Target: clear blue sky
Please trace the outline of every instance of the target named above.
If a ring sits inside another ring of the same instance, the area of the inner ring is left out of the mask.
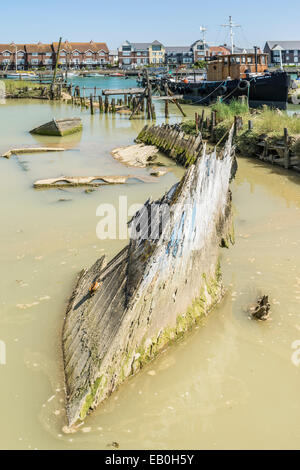
[[[11,2],[1,2],[0,43],[21,42],[48,42],[57,41],[60,35],[65,39],[82,42],[92,40],[107,43],[110,48],[114,49],[127,39],[134,42],[150,42],[156,39],[167,45],[173,46],[188,45],[200,37],[199,25],[203,24],[208,28],[207,39],[212,44],[229,42],[229,37],[219,25],[227,21],[230,14],[236,22],[242,25],[242,29],[236,31],[236,45],[247,47],[255,45],[263,46],[266,40],[300,40],[299,22],[300,18],[299,7],[295,1],[263,0],[217,0],[204,2],[200,0],[150,0],[149,2],[140,0],[110,0],[66,1],[50,0],[46,1],[36,0],[15,0]]]

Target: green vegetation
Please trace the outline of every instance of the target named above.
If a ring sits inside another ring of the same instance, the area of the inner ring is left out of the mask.
[[[247,103],[246,102],[242,103],[242,102],[236,100],[232,100],[229,104],[226,104],[222,102],[218,102],[216,103],[212,106],[212,110],[217,112],[217,119],[222,121],[225,120],[229,119],[234,120],[234,116],[239,115],[243,115],[249,113],[249,108]]]
[[[35,89],[40,88],[41,85],[38,83],[29,81],[17,80],[13,80],[3,79],[5,80],[0,80],[5,83],[6,91],[9,94],[13,94],[19,91],[19,90],[23,90],[27,88],[31,88]]]

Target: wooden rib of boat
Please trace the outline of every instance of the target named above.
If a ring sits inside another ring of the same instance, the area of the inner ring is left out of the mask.
[[[63,346],[64,366],[67,396],[67,418],[70,426],[86,418],[87,414],[109,396],[128,377],[136,373],[172,341],[180,337],[212,309],[221,299],[224,293],[219,264],[219,247],[224,245],[232,230],[230,180],[232,161],[232,131],[222,156],[207,154],[205,149],[194,165],[190,166],[180,183],[176,184],[157,202],[148,201],[130,222],[131,232],[130,242],[107,266],[104,256],[96,262],[93,267],[82,272],[68,306],[63,331]]]
[[[29,132],[32,134],[44,135],[55,136],[64,136],[78,132],[82,131],[82,120],[79,118],[68,118],[64,119],[55,119],[34,129]]]
[[[39,180],[34,183],[34,188],[40,189],[41,188],[73,187],[83,186],[87,186],[98,187],[104,185],[124,184],[132,182],[143,182],[148,183],[157,181],[156,179],[150,176],[126,175],[127,176],[119,175],[114,175],[110,176],[85,176],[77,177],[71,176],[63,176],[55,178],[51,178],[42,180]]]

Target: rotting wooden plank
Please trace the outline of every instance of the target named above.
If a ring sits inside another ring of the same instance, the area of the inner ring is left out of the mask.
[[[67,149],[56,147],[58,148],[52,147],[54,148],[45,147],[41,147],[39,148],[28,148],[12,149],[2,155],[3,158],[5,158],[9,159],[12,155],[27,154],[41,153],[50,152],[62,152],[66,150]]]
[[[102,95],[106,96],[113,95],[136,95],[145,93],[145,89],[141,88],[130,88],[126,89],[108,89],[102,90]]]
[[[69,176],[63,176],[55,178],[51,178],[42,180],[39,180],[34,183],[34,188],[51,188],[64,187],[91,186],[96,187],[104,185],[123,184],[128,183],[128,180],[135,180],[146,183],[147,182],[153,182],[156,180],[154,178],[146,176],[134,175],[119,175],[105,176],[101,175],[99,176],[83,176],[79,177]]]

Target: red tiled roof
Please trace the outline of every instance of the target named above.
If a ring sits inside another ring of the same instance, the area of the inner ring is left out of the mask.
[[[66,50],[64,51],[70,52],[76,50],[82,53],[86,52],[86,51],[90,50],[93,52],[97,52],[101,50],[108,53],[109,51],[106,43],[101,43],[92,41],[88,42],[80,43],[82,42],[72,42],[64,41],[61,46],[61,50]],[[55,52],[57,52],[58,46],[58,42],[54,42],[53,45]]]
[[[230,52],[226,47],[222,46],[213,46],[209,48],[209,52],[211,53],[215,53],[216,54],[221,53],[225,55],[229,55],[230,53]]]
[[[39,42],[40,43],[34,44],[25,44],[26,50],[29,53],[47,53],[52,52],[52,49],[51,44],[43,44]]]
[[[16,49],[16,46],[18,51],[22,51],[25,52],[25,49],[24,44],[16,44],[13,43],[9,44],[0,44],[0,53],[4,52],[5,51],[9,51],[13,53],[15,53]]]

